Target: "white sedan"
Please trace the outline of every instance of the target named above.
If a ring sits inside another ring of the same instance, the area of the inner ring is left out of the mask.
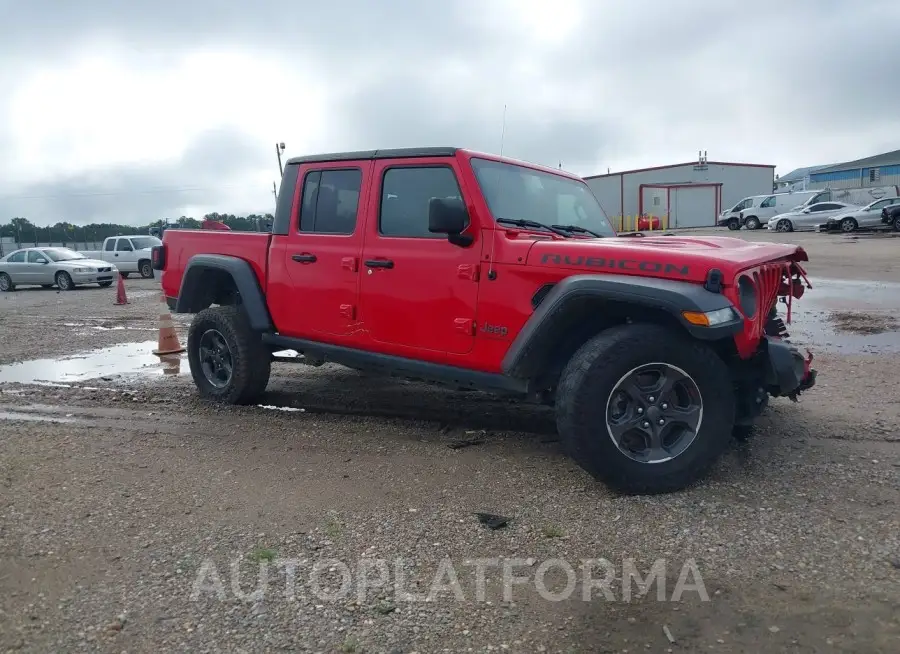
[[[777,215],[770,219],[767,224],[768,230],[781,232],[804,231],[815,231],[818,225],[826,223],[832,217],[861,209],[861,207],[840,202],[819,202],[800,209]]]
[[[845,212],[840,212],[826,221],[830,229],[839,229],[844,232],[851,232],[859,228],[879,227],[882,223],[882,210],[887,207],[900,206],[900,198],[885,198],[874,201],[863,207]]]

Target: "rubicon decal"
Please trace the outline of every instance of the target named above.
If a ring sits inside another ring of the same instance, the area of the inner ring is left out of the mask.
[[[544,254],[541,259],[541,264],[548,264],[564,266],[584,267],[623,271],[632,271],[650,273],[675,274],[688,277],[690,269],[687,265],[628,259],[622,259],[598,257],[570,256],[566,255]]]

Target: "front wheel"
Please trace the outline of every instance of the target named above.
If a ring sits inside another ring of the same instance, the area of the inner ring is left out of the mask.
[[[69,291],[74,289],[75,285],[72,280],[71,276],[65,271],[61,271],[56,274],[55,280],[57,287],[62,291]]]
[[[745,225],[748,230],[754,230],[759,229],[761,225],[758,217],[752,216],[747,219]]]
[[[727,225],[729,230],[734,231],[736,231],[740,229],[740,225],[737,219],[731,219],[728,223]]]
[[[841,231],[847,233],[852,232],[857,229],[858,225],[855,219],[849,217],[843,219],[840,223],[840,227]]]
[[[792,221],[785,219],[779,221],[776,225],[776,231],[781,232],[793,232],[793,227],[791,222]]]
[[[0,273],[0,292],[10,292],[15,290],[15,286],[12,281],[8,274],[4,273]]]
[[[253,331],[245,313],[241,307],[230,305],[205,309],[196,315],[189,329],[187,349],[192,376],[201,396],[231,404],[250,404],[265,391],[270,376],[271,356],[258,334]]]
[[[726,390],[733,386],[729,370],[720,357],[707,346],[658,325],[645,323],[617,326],[600,333],[581,347],[568,363],[562,374],[556,397],[557,425],[565,451],[589,473],[615,490],[626,493],[653,494],[681,490],[702,478],[731,441],[735,412],[734,395]]]
[[[114,281],[110,280],[108,281],[98,282],[98,285],[102,288],[106,288],[111,286],[113,282]]]
[[[893,221],[893,225],[894,231],[900,232],[900,213],[899,213],[894,217]]]

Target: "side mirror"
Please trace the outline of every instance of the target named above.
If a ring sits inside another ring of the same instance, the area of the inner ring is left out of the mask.
[[[468,212],[463,201],[458,199],[436,198],[431,198],[429,202],[429,233],[447,234],[449,242],[465,247],[473,242],[472,236],[465,236],[461,234],[469,224],[469,217]]]
[[[812,211],[808,208],[802,210],[802,213],[807,214],[808,214]]]
[[[37,261],[39,264],[46,265],[49,263],[47,259],[41,259]]]

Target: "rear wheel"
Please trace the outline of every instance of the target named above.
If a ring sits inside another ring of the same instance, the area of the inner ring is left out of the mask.
[[[680,490],[702,478],[730,443],[735,413],[733,393],[721,391],[733,387],[728,367],[708,346],[654,324],[631,324],[611,328],[597,335],[580,348],[568,363],[562,374],[556,399],[557,423],[561,440],[567,453],[592,475],[616,490],[628,493],[653,494]]]
[[[893,221],[893,226],[894,230],[900,232],[900,213],[898,213],[894,216]]]
[[[847,233],[852,232],[857,229],[858,225],[856,220],[850,217],[842,219],[840,223],[840,227],[841,231]]]
[[[745,225],[748,230],[755,230],[760,228],[760,222],[757,216],[751,216],[746,221]]]
[[[0,292],[10,292],[15,290],[15,286],[12,281],[8,274],[4,273],[0,273]]]
[[[75,285],[72,280],[69,274],[64,271],[60,271],[55,275],[56,284],[61,291],[69,291],[74,289]]]
[[[776,225],[776,231],[781,232],[793,232],[793,226],[790,220],[782,219]]]
[[[154,272],[152,268],[150,260],[143,260],[139,262],[139,271],[142,278],[154,278]]]
[[[196,315],[189,329],[187,351],[193,379],[202,396],[231,404],[250,404],[265,391],[270,375],[271,355],[263,344],[259,335],[253,331],[243,309],[237,306],[219,306],[206,309]]]

